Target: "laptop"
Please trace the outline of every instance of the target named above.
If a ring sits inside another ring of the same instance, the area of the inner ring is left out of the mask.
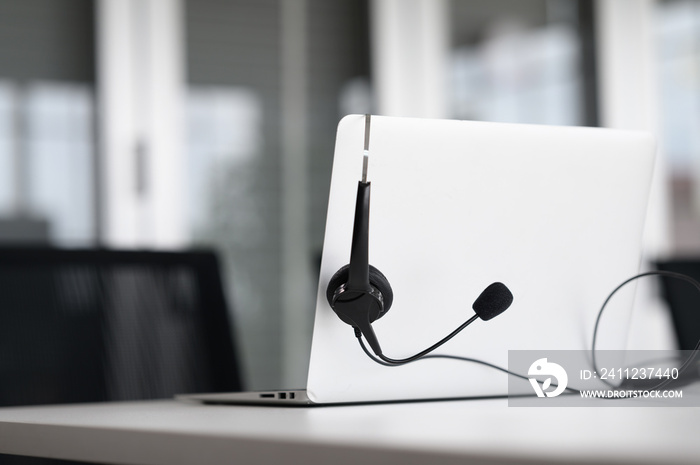
[[[178,398],[209,403],[265,403],[291,405],[324,405],[503,396],[508,394],[508,374],[483,365],[442,359],[428,359],[389,368],[370,359],[359,345],[352,327],[341,321],[329,305],[325,292],[332,275],[349,261],[358,181],[365,175],[372,186],[369,235],[369,262],[386,276],[394,291],[393,307],[372,325],[386,355],[396,358],[411,355],[433,344],[473,315],[472,302],[492,282],[506,283],[515,298],[509,310],[489,321],[478,320],[435,352],[473,358],[507,368],[508,350],[556,350],[589,349],[596,317],[603,300],[616,285],[639,271],[646,208],[654,163],[655,143],[651,134],[595,128],[563,127],[373,116],[351,115],[342,119],[338,126],[307,383],[305,390],[186,395]],[[625,290],[608,307],[598,337],[598,349],[624,349],[635,290]],[[528,382],[523,380],[523,392],[530,392]]]

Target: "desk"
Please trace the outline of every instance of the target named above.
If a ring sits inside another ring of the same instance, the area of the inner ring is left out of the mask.
[[[130,464],[313,464],[330,463],[334,465],[387,463],[408,464],[537,464],[558,463],[597,464],[697,464],[700,460],[700,410],[693,408],[648,408],[626,407],[585,408],[509,408],[505,399],[307,408],[236,406],[206,406],[175,401],[163,401],[0,408],[0,452],[77,460]]]

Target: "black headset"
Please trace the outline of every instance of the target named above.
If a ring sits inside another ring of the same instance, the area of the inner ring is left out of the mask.
[[[362,179],[358,184],[350,259],[350,263],[339,269],[331,278],[327,287],[326,296],[331,307],[341,320],[354,328],[356,337],[364,337],[374,353],[387,364],[399,365],[417,360],[431,352],[449,340],[478,318],[489,320],[500,314],[510,306],[513,300],[512,294],[504,284],[496,282],[488,286],[475,301],[472,307],[476,314],[447,336],[430,347],[410,357],[402,359],[392,359],[383,355],[381,347],[372,326],[373,322],[382,317],[390,310],[393,302],[393,293],[390,283],[383,273],[369,264],[368,252],[369,244],[369,220],[371,183],[366,181],[369,149],[369,134],[371,115],[365,115],[365,142]]]

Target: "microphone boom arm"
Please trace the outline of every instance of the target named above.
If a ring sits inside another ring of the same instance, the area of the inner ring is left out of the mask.
[[[412,362],[421,358],[438,348],[454,337],[472,323],[480,317],[476,314],[461,325],[444,338],[426,349],[412,356],[401,359],[394,359],[387,357],[380,352],[375,351],[376,356],[388,364],[395,365],[401,365]],[[363,332],[356,328],[355,329],[355,335],[358,339],[362,337]],[[371,348],[373,346],[368,339]],[[366,334],[365,337],[367,339]]]

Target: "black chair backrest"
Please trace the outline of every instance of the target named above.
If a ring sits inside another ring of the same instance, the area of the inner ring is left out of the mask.
[[[216,255],[210,252],[166,252],[98,250],[65,250],[45,248],[0,248],[0,406],[168,398],[178,393],[236,391],[243,389]]]
[[[674,326],[678,341],[680,350],[692,350],[700,339],[700,293],[690,284],[679,279],[661,278],[662,284],[662,294],[670,308]],[[689,258],[657,262],[657,269],[684,274],[700,282],[700,259],[693,259]]]

